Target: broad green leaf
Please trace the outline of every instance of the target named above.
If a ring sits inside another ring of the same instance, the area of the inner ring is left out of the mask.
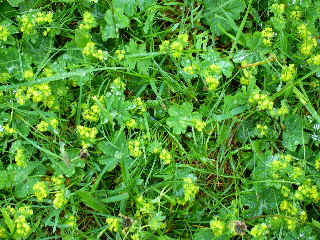
[[[106,22],[106,26],[102,28],[102,37],[103,41],[105,41],[110,38],[114,38],[118,37],[118,30],[121,29],[128,27],[130,23],[130,21],[128,17],[124,15],[123,11],[125,10],[121,8],[114,8],[114,12],[110,9],[106,12],[104,18]]]
[[[81,201],[89,207],[101,213],[108,213],[106,206],[103,202],[95,197],[92,193],[85,191],[79,191],[76,193],[80,200]]]
[[[25,179],[24,182],[17,185],[15,191],[15,196],[18,198],[22,199],[28,196],[28,195],[33,193],[33,185],[38,182],[38,180],[37,178],[33,178],[29,177]]]
[[[86,45],[91,39],[90,40],[90,35],[87,31],[80,29],[76,29],[75,34],[75,41],[76,45],[80,48],[84,48]]]
[[[173,128],[173,133],[178,134],[185,133],[187,129],[188,126],[193,126],[193,121],[196,119],[202,120],[202,115],[196,112],[192,112],[193,108],[192,104],[187,102],[186,102],[181,105],[172,105],[168,110],[168,112],[170,116],[167,120],[166,122],[169,127]]]
[[[284,147],[290,151],[295,151],[298,145],[301,145],[307,143],[303,129],[303,122],[300,116],[296,115],[297,114],[293,114],[288,116],[284,119],[285,130],[283,133],[283,139],[282,143]]]
[[[129,17],[133,16],[136,13],[137,9],[137,0],[113,0],[112,3],[114,8],[124,9],[124,14]]]
[[[219,35],[222,33],[218,26],[218,25],[223,26],[224,30],[228,31],[232,29],[230,19],[237,20],[240,18],[240,14],[244,11],[246,6],[244,1],[242,0],[204,0],[204,14],[206,23],[210,26],[211,30],[214,34]]]

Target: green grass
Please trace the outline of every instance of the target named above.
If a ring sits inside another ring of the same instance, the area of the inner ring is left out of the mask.
[[[320,57],[318,40],[320,0],[291,1],[229,0],[176,1],[138,0],[127,1],[117,0],[102,1],[74,0],[40,1],[1,0],[0,6],[0,239],[189,239],[200,240],[225,239],[318,239],[320,235],[319,209],[320,193],[320,142],[319,89]]]

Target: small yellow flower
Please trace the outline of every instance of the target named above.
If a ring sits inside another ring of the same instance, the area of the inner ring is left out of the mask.
[[[15,219],[16,227],[16,232],[18,235],[19,236],[24,238],[28,236],[31,232],[31,228],[29,224],[28,224],[25,216],[21,215]]]
[[[136,126],[136,120],[135,119],[131,119],[127,121],[126,124],[127,127],[132,129],[133,128]]]
[[[194,123],[195,123],[195,127],[199,132],[203,131],[204,127],[205,129],[206,124],[207,123],[199,119],[196,119]]]
[[[129,143],[129,147],[130,155],[133,157],[137,158],[141,156],[142,154],[142,152],[140,148],[141,148],[140,146],[141,142],[138,140],[130,140]]]
[[[221,221],[216,218],[216,219],[211,220],[210,223],[210,227],[216,237],[218,237],[222,236],[225,232],[225,223]]]
[[[5,26],[0,25],[0,40],[4,41],[5,42],[6,42],[10,34],[8,28]]]
[[[48,195],[48,188],[46,183],[42,181],[41,181],[37,183],[33,186],[33,189],[37,198],[39,201],[43,201]]]
[[[268,234],[269,234],[269,230],[267,225],[264,223],[260,224],[258,224],[253,227],[250,232],[250,236],[251,235],[254,237],[259,237],[264,236]]]
[[[53,206],[57,209],[62,208],[67,202],[67,200],[65,198],[65,191],[62,189],[57,192],[56,191],[55,198],[53,201]]]
[[[212,91],[216,89],[217,88],[219,84],[219,80],[216,77],[212,76],[207,76],[205,79],[205,80],[208,85],[208,89]]]
[[[115,53],[117,57],[118,60],[121,61],[125,58],[125,51],[123,50],[116,50]]]
[[[172,157],[169,151],[165,149],[162,149],[161,153],[160,154],[160,159],[166,164],[170,164],[172,161]]]
[[[26,159],[27,161],[24,151],[24,149],[20,148],[18,150],[17,148],[17,152],[15,158],[15,159],[17,166],[22,167],[26,167],[27,165]]]
[[[34,73],[33,73],[32,69],[28,69],[30,70],[26,70],[24,73],[24,78],[26,79],[30,79],[34,77]]]
[[[120,222],[119,218],[111,217],[110,217],[106,219],[106,224],[108,224],[108,229],[113,232],[118,232],[120,228]]]

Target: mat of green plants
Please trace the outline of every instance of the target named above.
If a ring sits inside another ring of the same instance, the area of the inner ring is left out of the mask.
[[[174,240],[253,239],[320,240],[320,61],[320,0],[161,0],[0,0],[0,239],[59,239]]]

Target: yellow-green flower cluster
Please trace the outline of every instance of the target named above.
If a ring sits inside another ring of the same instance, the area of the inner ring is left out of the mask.
[[[249,103],[253,104],[257,104],[258,111],[259,110],[273,110],[273,102],[270,98],[270,97],[265,94],[257,92],[253,94],[249,98]]]
[[[166,164],[170,164],[172,161],[172,157],[170,153],[167,149],[162,149],[162,151],[160,153],[160,159]]]
[[[199,192],[199,186],[195,185],[193,182],[192,178],[188,177],[187,177],[183,179],[184,183],[183,185],[184,191],[184,200],[185,202],[190,201],[194,199],[195,199],[196,194]]]
[[[136,127],[136,120],[134,119],[130,119],[126,122],[126,126],[130,129],[132,129]]]
[[[220,65],[215,64],[211,64],[209,67],[210,70],[215,74],[220,74],[222,70]]]
[[[15,219],[16,228],[16,232],[19,236],[24,238],[28,236],[31,232],[31,228],[28,222],[27,221],[25,216],[21,215]]]
[[[31,69],[27,69],[29,70],[24,71],[24,75],[23,75],[25,79],[32,79],[34,76],[33,70]]]
[[[318,45],[317,40],[315,37],[313,37],[311,32],[310,32],[305,24],[302,24],[298,26],[298,33],[301,40],[303,41],[300,47],[300,52],[304,55],[309,55],[311,54],[313,49]]]
[[[305,175],[305,174],[304,170],[300,167],[296,166],[297,167],[293,167],[293,170],[291,176],[293,179],[298,179],[303,176]]]
[[[43,181],[41,181],[37,182],[33,187],[33,190],[36,196],[39,201],[43,201],[48,195],[49,193],[47,184]]]
[[[290,193],[291,193],[290,189],[286,186],[282,186],[281,188],[281,192],[283,196],[287,198],[287,196],[288,198]]]
[[[216,237],[220,237],[220,236],[224,235],[224,234],[226,230],[226,226],[224,222],[216,218],[210,221],[210,228],[213,232]]]
[[[87,148],[91,145],[91,143],[95,142],[95,139],[98,132],[97,128],[93,127],[94,128],[91,128],[79,125],[77,128],[81,141],[81,145],[86,149]]]
[[[136,216],[139,217],[142,215],[151,215],[154,211],[154,206],[152,202],[144,200],[143,196],[139,196],[136,200],[137,207],[137,211]]]
[[[295,230],[297,222],[298,221],[294,218],[286,218],[287,228],[292,231]]]
[[[280,205],[280,210],[281,210],[287,213],[292,216],[296,216],[298,213],[298,208],[294,206],[295,205],[291,202],[287,200],[283,200]]]
[[[20,214],[26,217],[29,217],[33,215],[33,211],[30,206],[22,206],[24,207],[19,207],[18,212]]]
[[[187,46],[188,42],[188,34],[184,33],[186,34],[179,34],[176,40],[174,41],[170,44],[170,41],[168,40],[163,41],[161,45],[159,46],[160,50],[160,52],[165,52],[165,53],[169,52],[171,53],[173,57],[177,58],[181,56],[185,47]]]
[[[27,237],[28,237],[31,232],[31,228],[29,223],[27,222],[27,218],[33,215],[33,210],[28,206],[19,207],[17,211],[14,207],[7,206],[6,208],[3,208],[2,212],[6,212],[6,213],[9,217],[9,218],[13,217],[13,222],[11,219],[11,223],[15,226],[13,226],[15,230],[15,238],[13,239],[23,239]],[[4,227],[0,227],[0,238],[4,238],[7,239],[7,232]]]
[[[320,196],[317,185],[312,184],[312,183],[311,179],[307,179],[305,183],[298,187],[297,191],[295,193],[295,197],[299,200],[310,199],[315,202],[317,202],[320,200]]]
[[[159,44],[160,53],[161,52],[165,53],[169,51],[170,41],[168,40],[166,40],[162,42],[160,46]]]
[[[296,69],[294,64],[290,64],[289,66],[284,67],[282,72],[281,77],[282,81],[288,82],[289,81],[293,80],[295,77],[296,73]]]
[[[251,235],[256,238],[265,236],[269,234],[269,230],[267,225],[265,223],[261,223],[256,225],[251,229],[250,234]]]
[[[76,225],[76,217],[73,215],[69,215],[66,220],[65,223],[67,225],[71,227],[72,228],[74,228]]]
[[[209,75],[210,76],[206,76],[205,79],[206,82],[208,86],[208,89],[211,91],[215,90],[218,86],[219,85],[219,81],[217,77]]]
[[[320,54],[314,56],[310,58],[309,58],[307,62],[309,63],[307,64],[311,64],[319,66],[320,64]]]
[[[10,34],[10,33],[7,27],[2,25],[0,25],[0,40],[1,40],[5,42],[6,42]]]
[[[284,13],[285,9],[285,4],[280,4],[274,3],[276,4],[272,4],[271,9],[274,13],[274,14],[278,15],[282,15]]]
[[[6,229],[4,227],[0,226],[0,238],[7,239],[8,239],[8,234],[7,236]]]
[[[105,60],[104,59],[104,56],[103,51],[99,49],[99,50],[96,49],[95,44],[94,42],[90,41],[89,41],[84,48],[82,52],[85,56],[91,56],[96,58],[100,60],[101,61]]]
[[[262,32],[263,39],[263,43],[268,46],[271,46],[272,44],[272,40],[274,36],[274,33],[272,28],[270,27],[265,28]]]
[[[120,228],[121,222],[120,224],[120,219],[115,217],[110,217],[106,219],[106,224],[108,225],[108,229],[112,232],[118,232]]]
[[[318,157],[315,161],[315,166],[316,170],[320,171],[320,157]]]
[[[273,172],[272,175],[272,177],[277,179],[279,178],[281,173],[284,172],[285,174],[288,170],[288,168],[293,159],[291,155],[287,154],[288,155],[280,155],[278,159],[273,160],[271,164],[271,168]]]
[[[119,50],[119,49],[115,51],[116,58],[120,61],[122,61],[125,57],[125,50]]]
[[[136,158],[141,156],[142,155],[141,146],[141,141],[139,140],[130,140],[129,143],[129,147],[128,145],[130,153],[130,154],[132,157],[136,157]]]
[[[89,30],[96,26],[96,24],[97,24],[95,19],[91,12],[85,12],[83,16],[83,23],[81,23],[79,27],[80,29]]]
[[[67,202],[67,200],[65,196],[65,190],[63,189],[61,189],[55,193],[55,197],[53,201],[53,206],[57,209],[62,208]]]
[[[111,90],[114,91],[124,90],[126,86],[126,85],[119,77],[115,79],[114,80],[111,85]]]
[[[297,20],[301,19],[302,15],[302,11],[297,7],[296,8],[290,11],[290,17],[295,20]]]
[[[22,16],[20,20],[21,22],[21,26],[20,30],[24,33],[27,34],[31,34],[35,32],[35,28],[39,25],[51,23],[53,22],[53,13],[51,12],[38,12],[36,13],[30,13]],[[44,35],[46,35],[48,33],[48,29],[46,33],[44,31]]]
[[[191,65],[184,67],[183,70],[185,73],[192,75],[196,74],[199,70],[199,66],[195,64],[191,64]]]
[[[61,188],[63,186],[65,179],[63,176],[64,175],[60,175],[58,176],[53,176],[51,177],[51,181],[53,182],[56,187]]]
[[[265,125],[257,124],[257,126],[256,127],[260,136],[265,136],[267,133],[268,127]]]
[[[0,137],[6,135],[10,136],[16,133],[16,130],[13,128],[9,127],[9,124],[6,124],[3,128],[0,124]]]
[[[7,83],[7,82],[10,78],[10,74],[6,72],[2,72],[1,74],[0,72],[0,83]]]
[[[196,129],[200,132],[203,131],[203,130],[206,126],[206,122],[205,122],[200,119],[195,119],[194,121],[194,125]]]
[[[86,105],[84,110],[82,114],[82,115],[84,119],[92,122],[98,122],[100,117],[101,109],[98,104],[93,104],[89,109]]]
[[[252,71],[248,69],[243,68],[242,73],[243,71],[243,75],[240,79],[240,83],[244,85],[248,85],[251,80],[255,78],[255,77]],[[243,61],[242,64],[243,67],[245,65],[248,64],[247,61]]]
[[[40,84],[28,88],[24,87],[22,87],[18,89],[15,95],[17,102],[21,105],[25,104],[27,100],[31,99],[34,103],[39,103],[41,102],[47,106],[50,107],[52,106],[52,92],[50,86],[47,84]]]
[[[57,119],[53,118],[54,119],[50,119],[47,123],[47,121],[43,121],[43,120],[37,125],[37,129],[41,132],[45,132],[49,131],[49,126],[55,130],[56,131],[58,127],[59,121]]]
[[[136,112],[137,110],[139,114],[143,114],[147,110],[146,105],[139,96],[138,98],[135,99],[133,103],[134,103],[135,109]]]
[[[22,167],[26,167],[27,165],[27,159],[23,148],[19,147],[21,148],[18,148],[15,156],[15,161],[17,165],[17,166]]]

